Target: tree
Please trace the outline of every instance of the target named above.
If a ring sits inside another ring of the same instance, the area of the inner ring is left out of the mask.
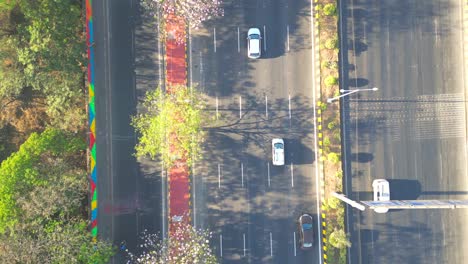
[[[138,144],[136,146],[136,157],[143,157],[147,155],[154,159],[158,154],[166,167],[171,167],[176,160],[185,160],[189,167],[199,156],[201,143],[203,142],[202,119],[202,111],[204,107],[201,96],[196,89],[189,89],[184,86],[174,86],[169,87],[170,93],[165,93],[159,89],[147,92],[143,105],[145,109],[144,113],[136,115],[132,120],[132,124],[140,135]]]
[[[81,151],[85,150],[85,143],[83,139],[56,129],[47,129],[42,134],[34,133],[21,145],[20,149],[1,163],[0,168],[0,233],[4,233],[8,228],[13,229],[16,223],[20,221],[22,212],[17,202],[20,198],[28,195],[35,187],[48,185],[54,178],[48,178],[50,172],[56,170],[60,175],[77,170],[82,164],[77,164],[75,160],[83,160],[77,158]],[[57,166],[62,163],[68,164],[65,171],[59,171],[65,166]]]
[[[329,242],[333,247],[340,248],[344,248],[349,247],[351,246],[351,242],[349,241],[348,236],[343,229],[336,229],[330,234],[329,238]]]
[[[108,263],[115,250],[110,243],[103,241],[92,242],[91,234],[86,230],[87,222],[80,220],[65,222],[50,222],[46,226],[38,225],[18,225],[14,235],[0,235],[0,262],[5,264],[28,263],[93,263],[100,264]]]
[[[221,7],[221,0],[146,0],[142,3],[147,9],[151,10],[152,13],[159,12],[163,15],[165,19],[168,19],[168,15],[173,14],[183,19],[186,24],[191,28],[196,29],[205,21],[217,16],[221,16],[225,13]],[[178,35],[174,36],[177,42],[185,41],[185,34],[183,35]],[[167,34],[169,32],[164,32],[164,21],[161,21],[160,25],[163,30],[163,33]]]
[[[142,237],[142,242],[140,246],[143,251],[141,254],[135,255],[133,253],[129,252],[130,263],[147,264],[151,263],[158,264],[185,264],[198,263],[213,264],[218,263],[209,245],[209,240],[211,237],[211,233],[207,231],[196,229],[185,223],[173,223],[175,226],[175,231],[171,232],[168,238],[161,240],[157,235],[144,233]]]
[[[84,52],[84,36],[82,28],[82,20],[81,5],[79,1],[31,0],[11,0],[9,4],[0,6],[0,11],[4,17],[8,17],[9,24],[0,28],[0,97],[14,97],[19,95],[23,89],[30,87],[41,92],[46,96],[50,112],[58,116],[57,111],[68,107],[70,99],[81,96],[85,57]]]

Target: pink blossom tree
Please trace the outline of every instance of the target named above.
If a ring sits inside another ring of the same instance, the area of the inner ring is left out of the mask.
[[[142,0],[142,6],[154,14],[158,12],[164,17],[164,20],[171,19],[170,16],[175,15],[177,19],[183,19],[186,25],[193,29],[197,29],[205,21],[217,16],[223,16],[224,12],[221,6],[221,0]],[[184,40],[185,36],[176,35],[177,36],[170,36],[173,37],[179,42]],[[160,21],[160,26],[164,25],[164,21]],[[165,33],[171,33],[163,31]]]
[[[142,253],[138,254],[134,254],[128,251],[129,259],[128,263],[143,264],[187,264],[198,263],[213,264],[218,263],[209,244],[211,233],[207,231],[196,229],[187,223],[182,222],[178,223],[172,223],[173,227],[169,234],[168,238],[162,240],[158,235],[152,234],[144,233],[142,237],[142,242],[139,246]]]

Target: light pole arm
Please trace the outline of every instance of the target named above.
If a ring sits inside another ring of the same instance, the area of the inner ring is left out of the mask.
[[[342,94],[339,96],[332,98],[328,98],[327,101],[329,103],[333,102],[333,101],[345,96],[352,94],[353,93],[355,93],[361,90],[353,90],[348,92],[347,92],[343,94]]]
[[[340,91],[342,94],[336,97],[330,98],[327,99],[327,102],[330,103],[342,97],[355,93],[362,91],[376,91],[379,89],[376,87],[368,89],[363,89],[347,90],[341,89]]]

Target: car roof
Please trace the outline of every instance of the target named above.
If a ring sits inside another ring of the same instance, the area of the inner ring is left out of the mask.
[[[256,53],[256,54],[260,53],[260,40],[258,39],[249,39],[250,43],[250,53]]]

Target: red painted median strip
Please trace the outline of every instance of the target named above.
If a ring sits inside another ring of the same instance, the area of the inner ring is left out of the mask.
[[[166,28],[167,36],[165,45],[166,49],[166,84],[187,85],[187,80],[186,47],[186,42],[179,43],[175,41],[174,36],[183,34],[184,36],[186,26],[183,20],[173,15],[166,16]],[[168,177],[169,181],[169,200],[169,225],[170,235],[174,230],[173,220],[182,217],[182,221],[189,223],[191,222],[189,218],[190,214],[190,184],[189,169],[184,160],[180,160],[176,165],[169,169],[169,173]]]

